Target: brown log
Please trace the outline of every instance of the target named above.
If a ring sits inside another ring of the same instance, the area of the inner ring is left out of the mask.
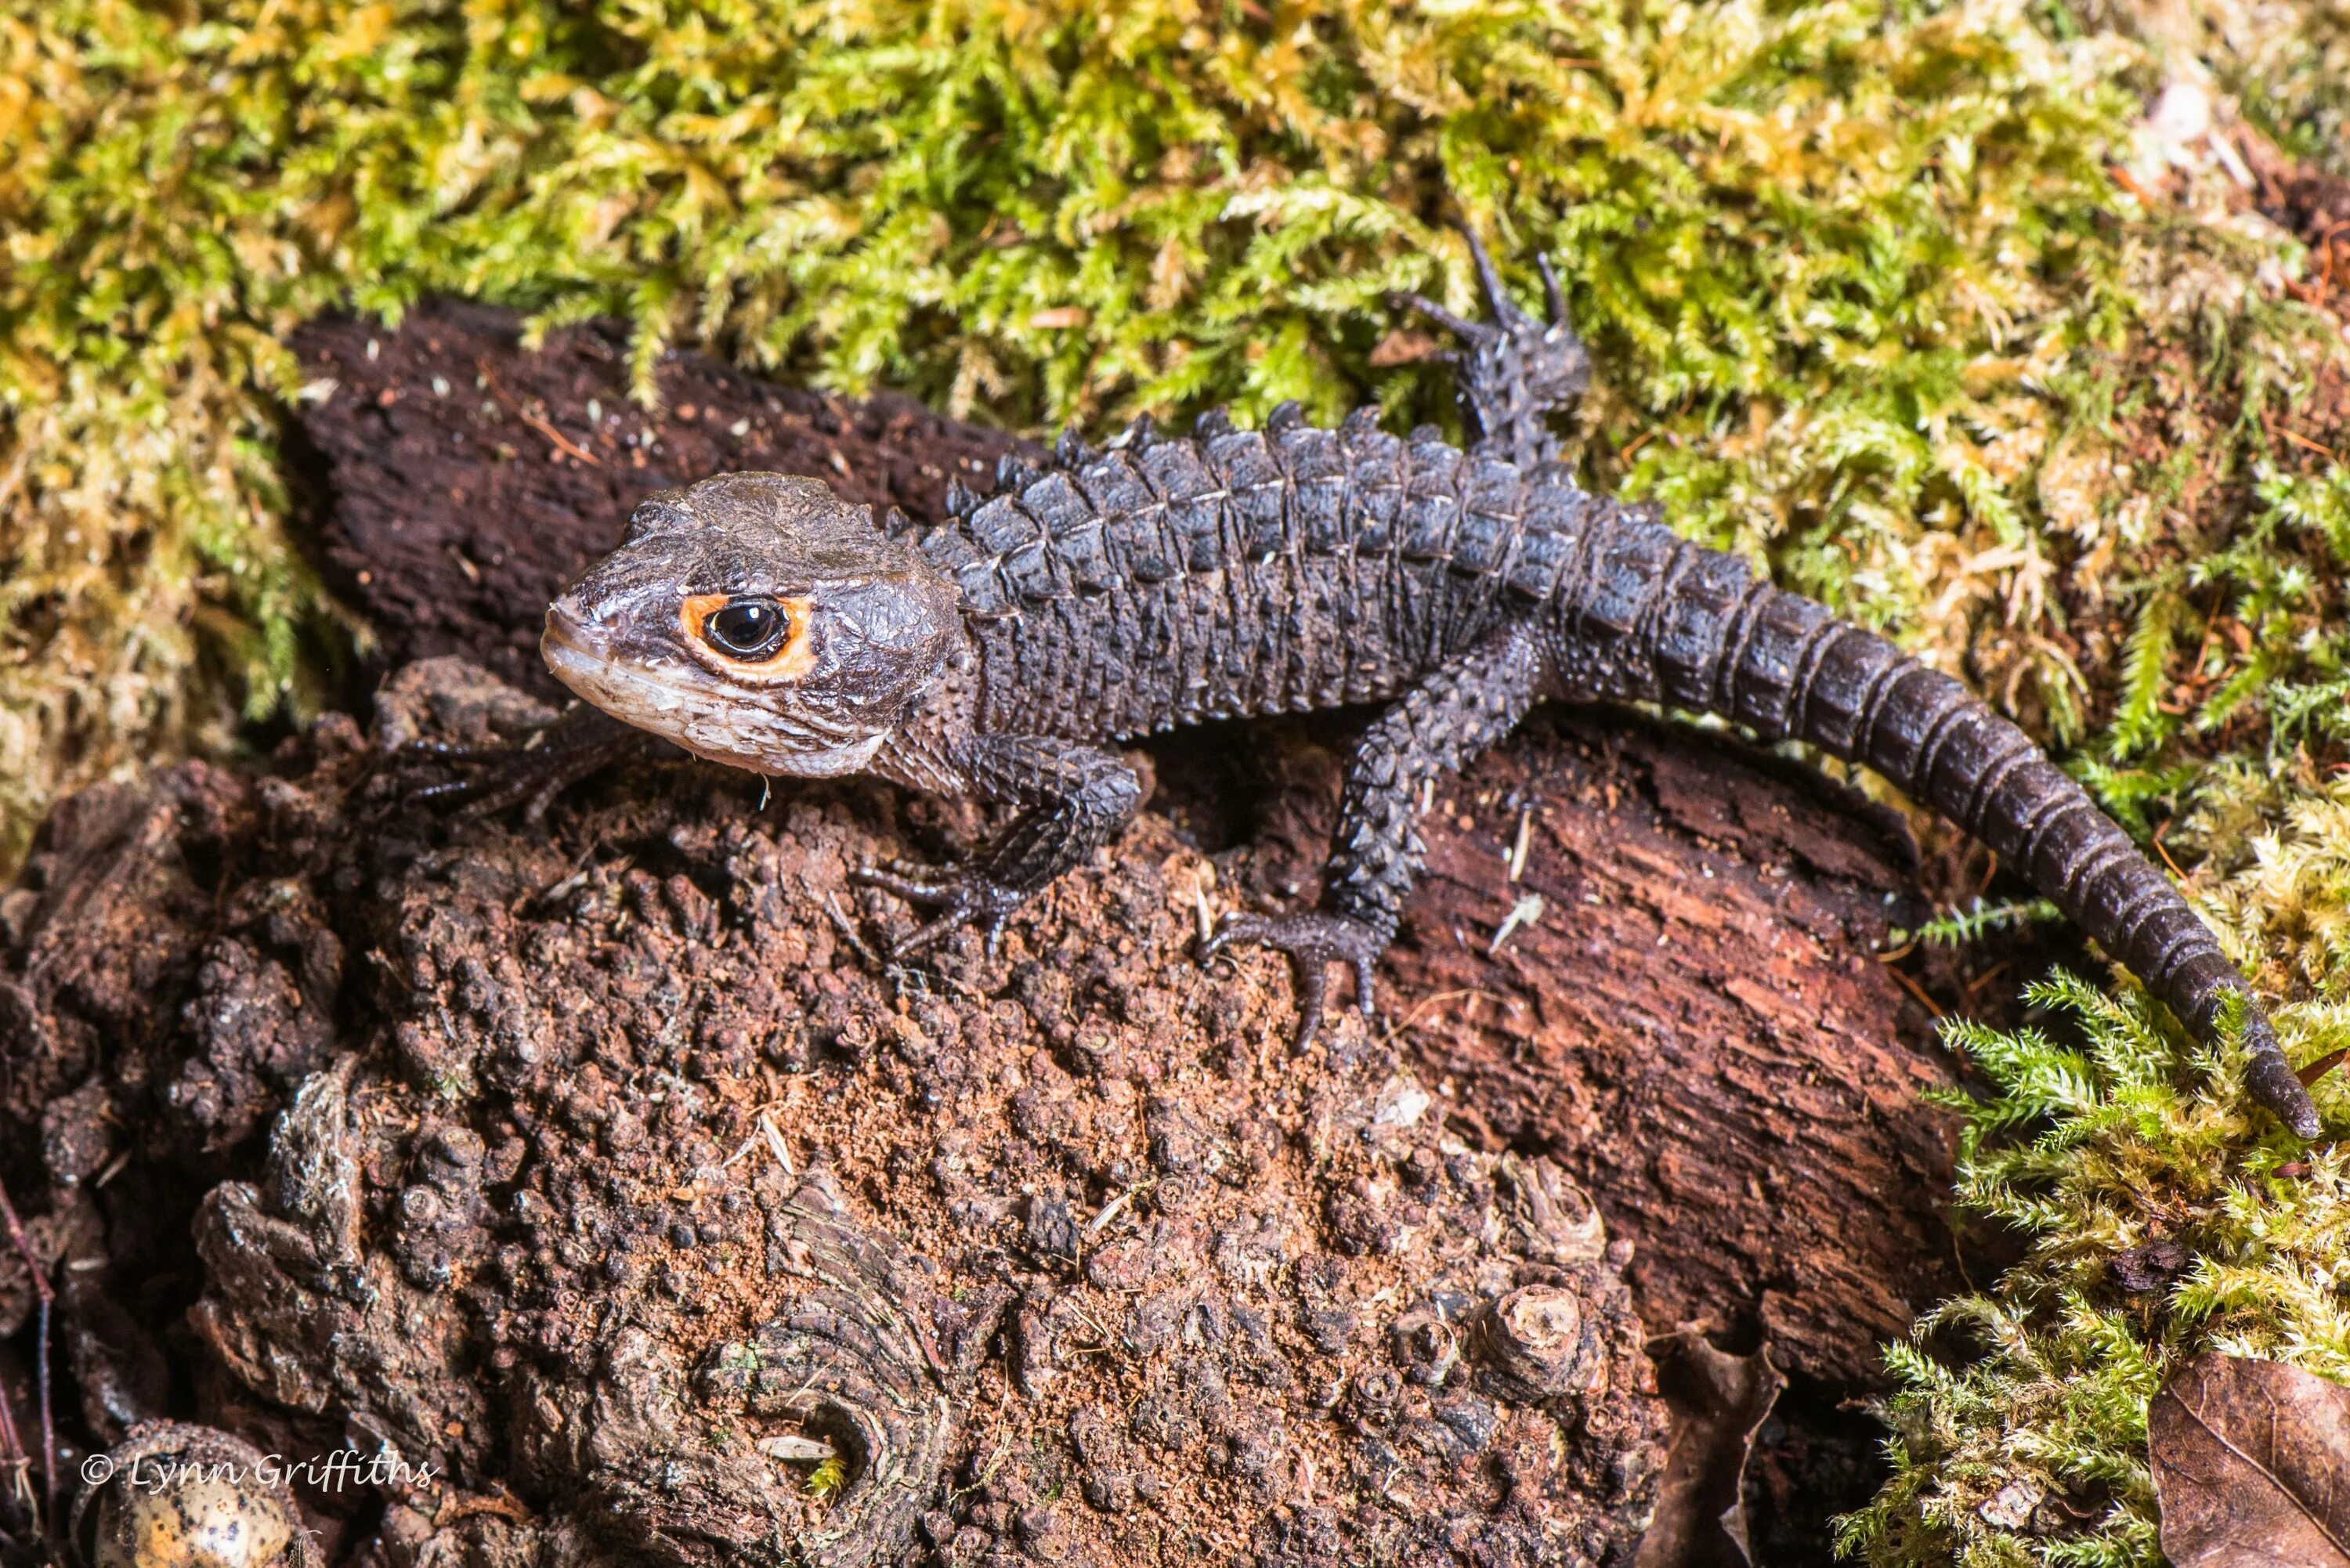
[[[1943,1199],[1950,1184],[1950,1121],[1917,1096],[1952,1076],[1918,992],[1876,955],[1887,929],[1918,923],[1914,847],[1898,819],[1810,770],[1764,759],[1731,740],[1613,712],[1555,712],[1478,767],[1429,823],[1430,873],[1390,965],[1389,1012],[1463,1087],[1459,1114],[1489,1138],[1556,1147],[1641,1248],[1636,1276],[1659,1329],[1701,1318],[1770,1336],[1789,1370],[1856,1385],[1877,1376],[1877,1346],[1957,1282]],[[554,584],[604,548],[638,494],[731,466],[827,473],[851,497],[936,516],[948,473],[983,487],[1008,439],[895,400],[863,406],[764,383],[699,355],[664,361],[658,418],[629,406],[614,346],[590,329],[559,335],[541,356],[517,353],[508,319],[446,306],[391,335],[352,322],[315,324],[299,339],[307,368],[342,389],[301,414],[334,502],[320,516],[323,558],[374,619],[392,660],[459,650],[544,691],[530,642]],[[1172,805],[1190,807],[1211,843],[1248,836],[1228,826],[1257,801],[1258,890],[1277,883],[1310,898],[1347,724],[1259,728],[1243,751],[1274,760],[1232,788],[1223,739],[1175,737],[1153,748]],[[1522,892],[1541,894],[1545,915],[1487,959],[1492,935]],[[1534,803],[1521,885],[1504,875],[1521,815],[1512,800]],[[464,383],[472,369],[489,390],[426,397],[421,389]],[[541,425],[569,434],[578,456],[543,436]]]
[[[1471,826],[1431,838],[1430,873],[1390,967],[1425,1059],[1458,1079],[1464,1105],[1498,1139],[1554,1148],[1641,1250],[1633,1277],[1651,1323],[1710,1321],[1762,1335],[1781,1366],[1836,1382],[1866,1383],[1877,1373],[1877,1347],[1956,1285],[1945,1201],[1951,1180],[1950,1118],[1918,1097],[1951,1081],[1951,1064],[1930,1044],[1930,1018],[1876,951],[1894,924],[1916,924],[1898,820],[1854,813],[1854,798],[1815,776],[1619,714],[1572,714],[1484,761],[1457,792]],[[1491,936],[1525,893],[1542,897],[1544,915],[1490,955]],[[1505,867],[1519,815],[1529,823],[1523,874],[1513,884]]]
[[[806,1335],[882,1334],[891,1290],[921,1300],[924,1327],[875,1362],[876,1441],[906,1476],[944,1464],[962,1488],[999,1444],[1024,1459],[932,1520],[886,1500],[884,1533],[1111,1563],[1239,1546],[1342,1561],[1380,1535],[1404,1436],[1439,1446],[1447,1388],[1490,1401],[1502,1425],[1426,1473],[1397,1540],[1433,1555],[1446,1517],[1495,1550],[1598,1554],[1620,1541],[1651,1487],[1658,1414],[1628,1303],[1656,1330],[1703,1320],[1835,1395],[1875,1379],[1876,1345],[1950,1286],[1948,1124],[1916,1096],[1950,1079],[1925,1012],[1875,948],[1918,914],[1899,824],[1819,777],[1723,740],[1622,713],[1546,711],[1433,803],[1428,874],[1381,978],[1382,1028],[1346,1022],[1294,1061],[1286,971],[1267,954],[1203,973],[1187,953],[1198,898],[1311,897],[1349,717],[1154,742],[1160,797],[1109,866],[1076,873],[1019,923],[1001,963],[962,943],[921,976],[885,975],[858,945],[906,913],[842,879],[859,857],[945,848],[940,814],[875,786],[758,787],[700,764],[639,764],[560,806],[545,832],[403,815],[353,724],[331,721],[261,779],[193,768],[63,811],[7,914],[0,1001],[12,1179],[39,1143],[54,1203],[89,1205],[88,1166],[127,1152],[114,1270],[195,1311],[209,1401],[200,1416],[335,1421],[378,1387],[404,1390],[366,1414],[437,1449],[470,1487],[515,1487],[555,1520],[618,1512],[666,1555],[665,1501],[634,1478],[675,1417],[672,1366],[798,1365]],[[660,413],[629,405],[615,343],[587,328],[525,354],[507,317],[436,306],[400,329],[321,322],[299,344],[328,393],[296,409],[320,570],[377,631],[376,670],[456,652],[546,696],[534,638],[554,587],[608,544],[639,494],[732,466],[821,472],[851,495],[934,514],[950,473],[983,486],[1007,439],[892,400],[863,406],[774,387],[691,355],[663,362]],[[401,675],[396,725],[463,733],[512,699],[444,664]],[[691,1176],[712,1154],[756,1177],[690,1261],[672,1217],[721,1191]],[[827,1187],[795,1189],[766,1153],[764,1104],[801,1150],[827,1149]],[[692,1483],[782,1528],[795,1504],[709,1472]],[[391,1559],[457,1546],[443,1523],[395,1514]],[[600,1410],[627,1429],[605,1459],[556,1440]],[[803,1441],[793,1410],[727,1385],[757,1429]],[[808,1247],[836,1251],[837,1300],[790,1282]],[[479,1548],[520,1549],[522,1525],[465,1516]],[[1557,1401],[1582,1401],[1565,1470],[1550,1461]],[[570,1204],[606,1229],[591,1246],[556,1235]],[[681,1289],[712,1317],[665,1317]],[[778,1289],[805,1326],[773,1330]]]
[[[1924,997],[1877,953],[1890,929],[1918,923],[1913,847],[1903,819],[1845,785],[1734,742],[1621,711],[1548,709],[1437,795],[1423,822],[1429,865],[1385,968],[1385,1004],[1456,1098],[1452,1116],[1484,1144],[1555,1150],[1640,1250],[1632,1274],[1652,1325],[1708,1321],[1743,1343],[1765,1337],[1788,1370],[1848,1386],[1877,1376],[1877,1346],[1958,1283],[1945,1202],[1951,1179],[1950,1118],[1918,1097],[1954,1080]],[[1250,880],[1269,898],[1308,888],[1327,833],[1345,732],[1324,726],[1309,740],[1267,736],[1253,752],[1263,818]],[[1541,901],[1493,950],[1512,911],[1531,897]]]

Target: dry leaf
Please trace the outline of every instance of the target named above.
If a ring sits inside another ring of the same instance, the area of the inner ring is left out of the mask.
[[[1636,1556],[1634,1568],[1750,1568],[1752,1558],[1743,1505],[1743,1479],[1754,1433],[1773,1407],[1786,1379],[1770,1361],[1767,1347],[1742,1357],[1715,1349],[1693,1325],[1684,1324],[1677,1334],[1651,1345],[1673,1423],[1667,1466],[1655,1515]]]
[[[2191,1363],[2156,1397],[2149,1412],[2149,1443],[2160,1517],[2160,1545],[2175,1568],[2350,1568],[2350,1389],[2284,1364],[2209,1354]]]
[[[1382,369],[1421,361],[1434,357],[1441,348],[1438,341],[1428,334],[1409,328],[1397,327],[1386,334],[1373,349],[1368,363],[1374,368]]]

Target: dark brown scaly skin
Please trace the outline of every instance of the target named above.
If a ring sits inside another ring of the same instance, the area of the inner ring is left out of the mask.
[[[951,496],[952,521],[930,530],[876,526],[815,481],[731,474],[640,507],[625,545],[550,607],[547,654],[556,672],[600,708],[706,755],[775,774],[873,773],[916,787],[1018,805],[1012,827],[957,871],[868,873],[870,880],[939,912],[898,950],[911,952],[969,919],[994,933],[1025,899],[1118,832],[1139,800],[1138,780],[1107,744],[1210,719],[1387,702],[1354,755],[1319,908],[1281,916],[1228,915],[1205,949],[1252,940],[1290,952],[1299,972],[1303,1040],[1318,1027],[1327,965],[1349,964],[1367,1011],[1371,964],[1392,938],[1423,849],[1415,821],[1423,783],[1503,738],[1539,699],[1643,701],[1726,716],[1767,739],[1795,737],[1872,768],[1985,841],[2209,1040],[2238,998],[2256,1096],[2303,1137],[2319,1125],[2266,1020],[2209,929],[2116,826],[2016,727],[1891,644],[1756,577],[1744,560],[1683,542],[1650,509],[1583,493],[1556,456],[1544,417],[1583,389],[1588,367],[1548,276],[1552,319],[1538,323],[1511,305],[1481,246],[1475,254],[1497,320],[1475,325],[1408,296],[1406,300],[1461,337],[1461,396],[1473,443],[1464,452],[1430,428],[1394,437],[1367,410],[1326,431],[1284,407],[1258,431],[1209,414],[1188,439],[1139,425],[1105,451],[1066,437],[1042,468],[1005,462],[993,497]],[[795,640],[784,652],[735,661],[680,626],[681,601],[733,594],[790,602]]]

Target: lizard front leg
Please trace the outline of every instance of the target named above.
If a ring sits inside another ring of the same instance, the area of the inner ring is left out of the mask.
[[[536,826],[559,794],[604,768],[643,751],[650,737],[588,704],[575,702],[521,745],[487,748],[472,747],[437,741],[411,742],[397,755],[463,766],[469,772],[406,791],[404,798],[411,805],[460,807],[463,817],[486,816],[523,804],[525,821]]]
[[[1131,818],[1140,801],[1140,780],[1119,756],[1075,742],[1045,736],[985,735],[964,742],[950,759],[972,793],[992,803],[1013,803],[1023,808],[1012,823],[962,867],[927,877],[868,867],[856,874],[857,880],[938,910],[934,918],[892,947],[893,961],[919,952],[965,923],[979,923],[992,954],[1011,915],[1051,882],[1116,836]]]
[[[1425,783],[1440,771],[1456,770],[1512,732],[1542,692],[1544,661],[1529,627],[1505,626],[1468,653],[1437,670],[1386,711],[1362,739],[1347,770],[1339,821],[1317,909],[1275,916],[1228,913],[1201,950],[1204,960],[1233,941],[1255,942],[1288,952],[1295,968],[1300,1017],[1296,1048],[1305,1049],[1319,1031],[1329,964],[1346,962],[1355,971],[1358,1003],[1367,1015],[1373,1012],[1372,965],[1392,940],[1425,848],[1417,826],[1419,798]]]

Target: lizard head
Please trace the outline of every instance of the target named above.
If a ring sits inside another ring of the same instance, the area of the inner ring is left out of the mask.
[[[593,706],[712,760],[772,774],[826,777],[862,770],[938,675],[962,628],[956,588],[910,545],[889,538],[875,525],[869,507],[846,503],[819,480],[743,472],[650,497],[633,512],[622,545],[574,582],[548,608],[541,650],[556,676]]]

